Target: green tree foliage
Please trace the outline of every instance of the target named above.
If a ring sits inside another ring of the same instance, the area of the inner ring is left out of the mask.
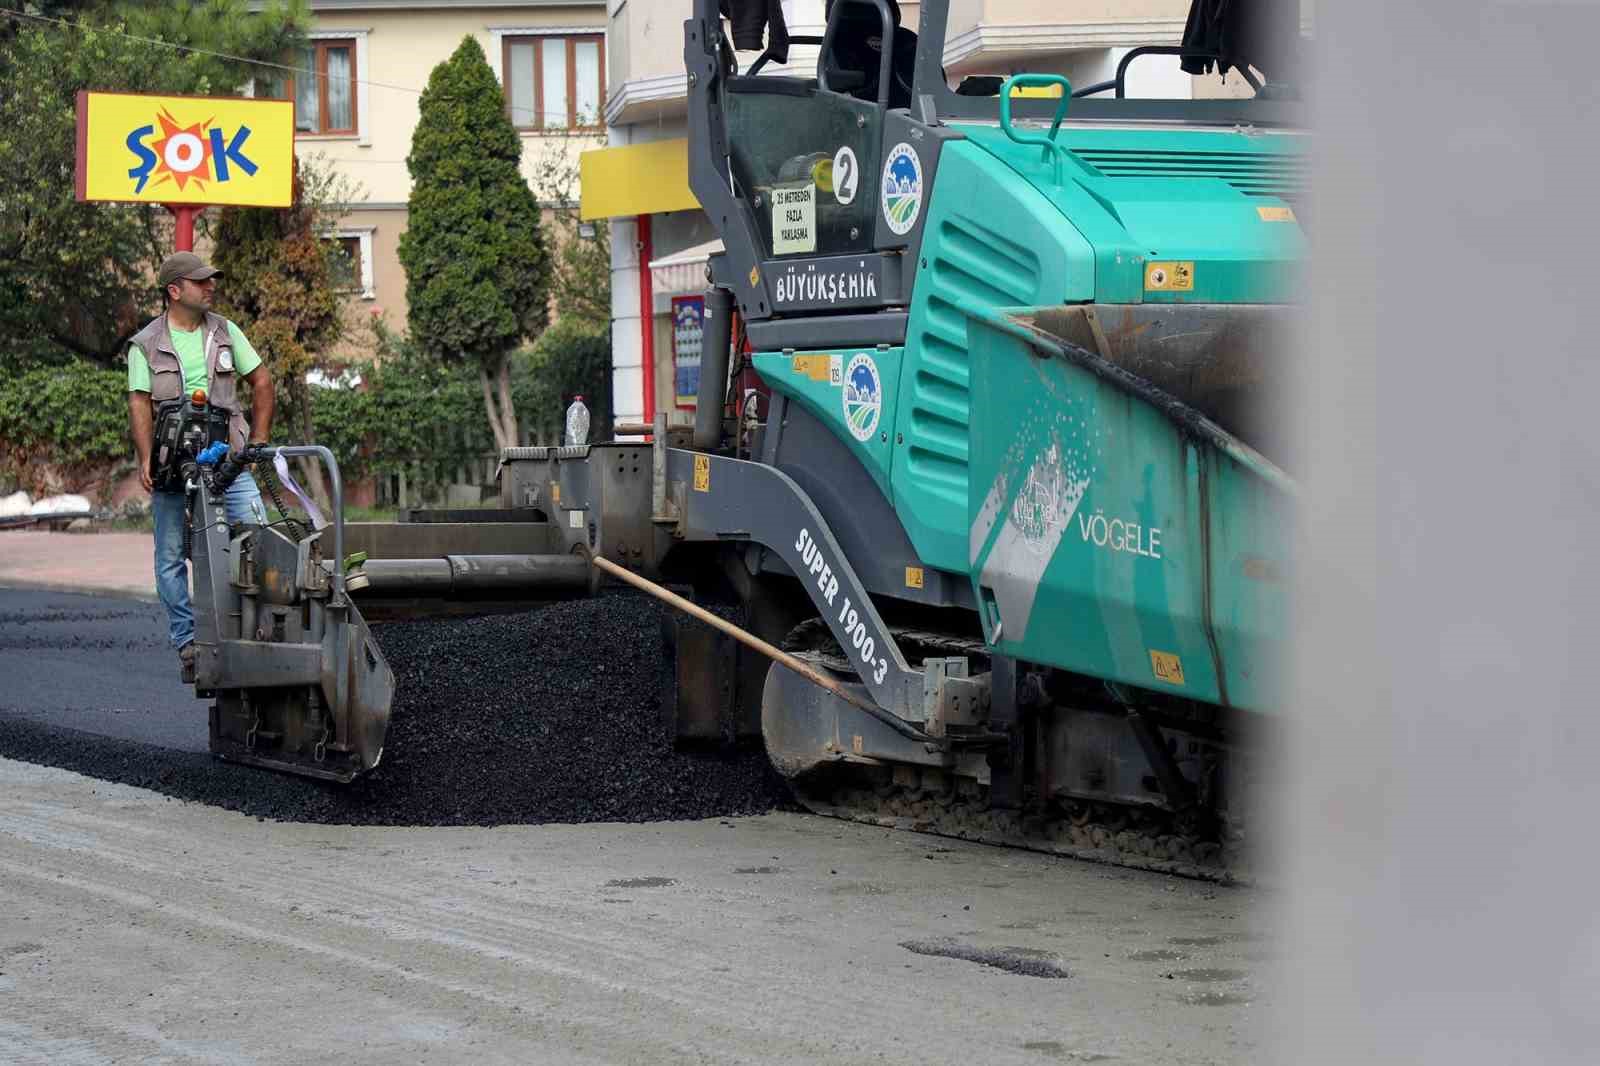
[[[235,320],[266,361],[280,395],[289,438],[302,442],[313,442],[316,427],[306,373],[318,364],[319,355],[338,342],[344,334],[344,316],[334,285],[336,247],[319,238],[326,206],[310,195],[303,173],[311,164],[297,164],[291,209],[225,208],[221,213],[216,230],[215,265],[223,271],[218,311]],[[311,188],[327,188],[326,180],[316,180]]]
[[[334,451],[347,478],[389,476],[404,470],[413,487],[428,495],[448,481],[455,471],[494,451],[496,443],[481,420],[463,419],[461,413],[480,404],[476,369],[460,363],[446,363],[425,353],[408,339],[395,337],[374,321],[378,361],[361,369],[361,388],[316,388],[319,441]],[[512,378],[516,409],[524,415],[527,438],[539,443],[559,443],[567,404],[575,393],[582,393],[591,411],[596,437],[602,439],[610,418],[610,360],[608,331],[565,317],[546,330],[535,345],[514,353]]]
[[[52,478],[62,476],[71,488],[120,459],[128,459],[126,372],[99,368],[80,360],[62,367],[40,367],[28,371],[0,375],[0,489],[20,488],[36,495],[59,489]]]
[[[378,361],[361,369],[361,388],[316,388],[319,440],[334,452],[347,479],[369,476],[384,478],[403,471],[415,489],[427,494],[446,483],[456,470],[494,450],[495,443],[483,421],[462,416],[482,403],[475,369],[460,363],[446,363],[425,353],[407,339],[392,336],[379,321],[374,321]]]
[[[319,193],[331,187],[328,176],[315,170],[315,164],[296,163],[290,209],[224,208],[215,231],[214,264],[223,271],[218,310],[236,321],[266,362],[281,404],[274,437],[305,443],[317,442],[312,390],[305,378],[323,352],[342,339],[345,324],[342,306],[334,287],[335,259],[344,257],[335,245],[318,237],[326,225],[326,207]],[[311,462],[305,466],[312,490],[323,500],[328,496],[320,465]],[[304,181],[306,170],[312,170],[312,182]]]
[[[549,270],[537,202],[521,172],[522,144],[506,113],[502,89],[475,38],[467,36],[450,59],[434,68],[420,102],[420,114],[407,163],[413,180],[407,229],[400,242],[399,257],[407,275],[408,322],[413,340],[427,354],[446,361],[476,364],[487,419],[497,445],[504,448],[518,441],[509,356],[525,338],[538,334],[546,324]]]
[[[598,326],[576,315],[565,315],[546,330],[532,348],[519,357],[516,378],[517,402],[537,440],[557,442],[564,430],[566,406],[580,393],[591,413],[592,436],[600,438],[611,419],[611,352],[609,322]]]
[[[10,364],[58,364],[79,356],[110,367],[121,354],[124,341],[159,309],[153,268],[170,249],[170,224],[158,207],[77,203],[74,196],[75,94],[80,90],[223,95],[239,91],[257,69],[252,63],[221,59],[198,51],[163,48],[134,38],[151,37],[202,50],[275,62],[303,40],[309,20],[305,0],[271,0],[253,14],[247,0],[212,0],[195,4],[150,4],[128,1],[43,4],[43,14],[71,19],[69,26],[0,17],[0,165],[0,334]]]
[[[544,140],[532,160],[532,183],[537,199],[546,208],[545,224],[552,251],[550,289],[553,304],[560,317],[577,317],[597,327],[608,326],[611,314],[611,272],[609,226],[603,218],[585,226],[579,212],[579,169],[575,155],[559,140]]]

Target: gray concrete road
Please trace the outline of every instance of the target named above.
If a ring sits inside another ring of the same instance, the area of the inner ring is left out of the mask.
[[[602,825],[474,829],[367,829],[270,823],[52,769],[0,760],[0,1061],[22,1063],[178,1062],[925,1063],[1235,1063],[1253,1058],[1272,954],[1252,892],[795,815],[645,826]],[[914,953],[905,943],[1032,966],[1065,965],[1066,979],[1023,976],[964,959]]]

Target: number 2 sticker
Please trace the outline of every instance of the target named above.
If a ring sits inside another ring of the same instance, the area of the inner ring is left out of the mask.
[[[846,146],[839,149],[834,158],[832,168],[833,187],[836,198],[840,204],[846,205],[852,202],[856,195],[859,181],[859,170],[853,148]]]

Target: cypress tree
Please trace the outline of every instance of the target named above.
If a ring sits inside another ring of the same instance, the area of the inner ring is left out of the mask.
[[[512,396],[510,355],[526,337],[537,335],[547,323],[548,263],[537,202],[521,171],[522,143],[507,114],[502,89],[475,37],[468,35],[450,58],[434,69],[420,101],[420,113],[407,162],[412,179],[408,227],[400,242],[399,256],[407,277],[408,323],[412,340],[420,349],[443,360],[476,363],[489,424],[500,448],[517,444],[517,425]]]

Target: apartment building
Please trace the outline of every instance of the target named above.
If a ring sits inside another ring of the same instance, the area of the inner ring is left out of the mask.
[[[674,422],[691,422],[698,363],[696,295],[704,290],[704,264],[718,245],[715,233],[688,188],[682,26],[692,9],[692,0],[607,0],[606,148],[583,154],[583,217],[611,219],[613,286],[613,403],[618,421],[636,422],[649,413],[665,411]],[[970,74],[1005,74],[1022,71],[1062,73],[1078,86],[1112,77],[1122,56],[1139,45],[1174,45],[1181,39],[1191,0],[952,0],[943,61],[953,83]],[[1240,93],[1241,81],[1183,75],[1175,61],[1132,64],[1128,76],[1128,95],[1185,99]],[[825,0],[781,0],[790,34],[820,36],[825,26]],[[765,73],[814,76],[817,48],[794,45],[787,66],[767,66]],[[902,25],[918,26],[919,3],[900,2]],[[742,70],[757,57],[753,52],[738,54]]]
[[[406,226],[410,179],[406,165],[422,92],[434,67],[449,57],[467,34],[477,37],[504,88],[507,108],[524,141],[523,170],[543,202],[576,200],[576,189],[554,187],[553,178],[576,171],[580,152],[606,144],[603,111],[609,88],[604,0],[312,0],[313,25],[307,49],[290,66],[315,72],[315,77],[258,78],[256,95],[292,96],[296,101],[298,157],[320,157],[355,188],[354,209],[342,219],[337,237],[350,255],[349,299],[401,331],[406,321],[405,278],[398,259],[398,241]]]

